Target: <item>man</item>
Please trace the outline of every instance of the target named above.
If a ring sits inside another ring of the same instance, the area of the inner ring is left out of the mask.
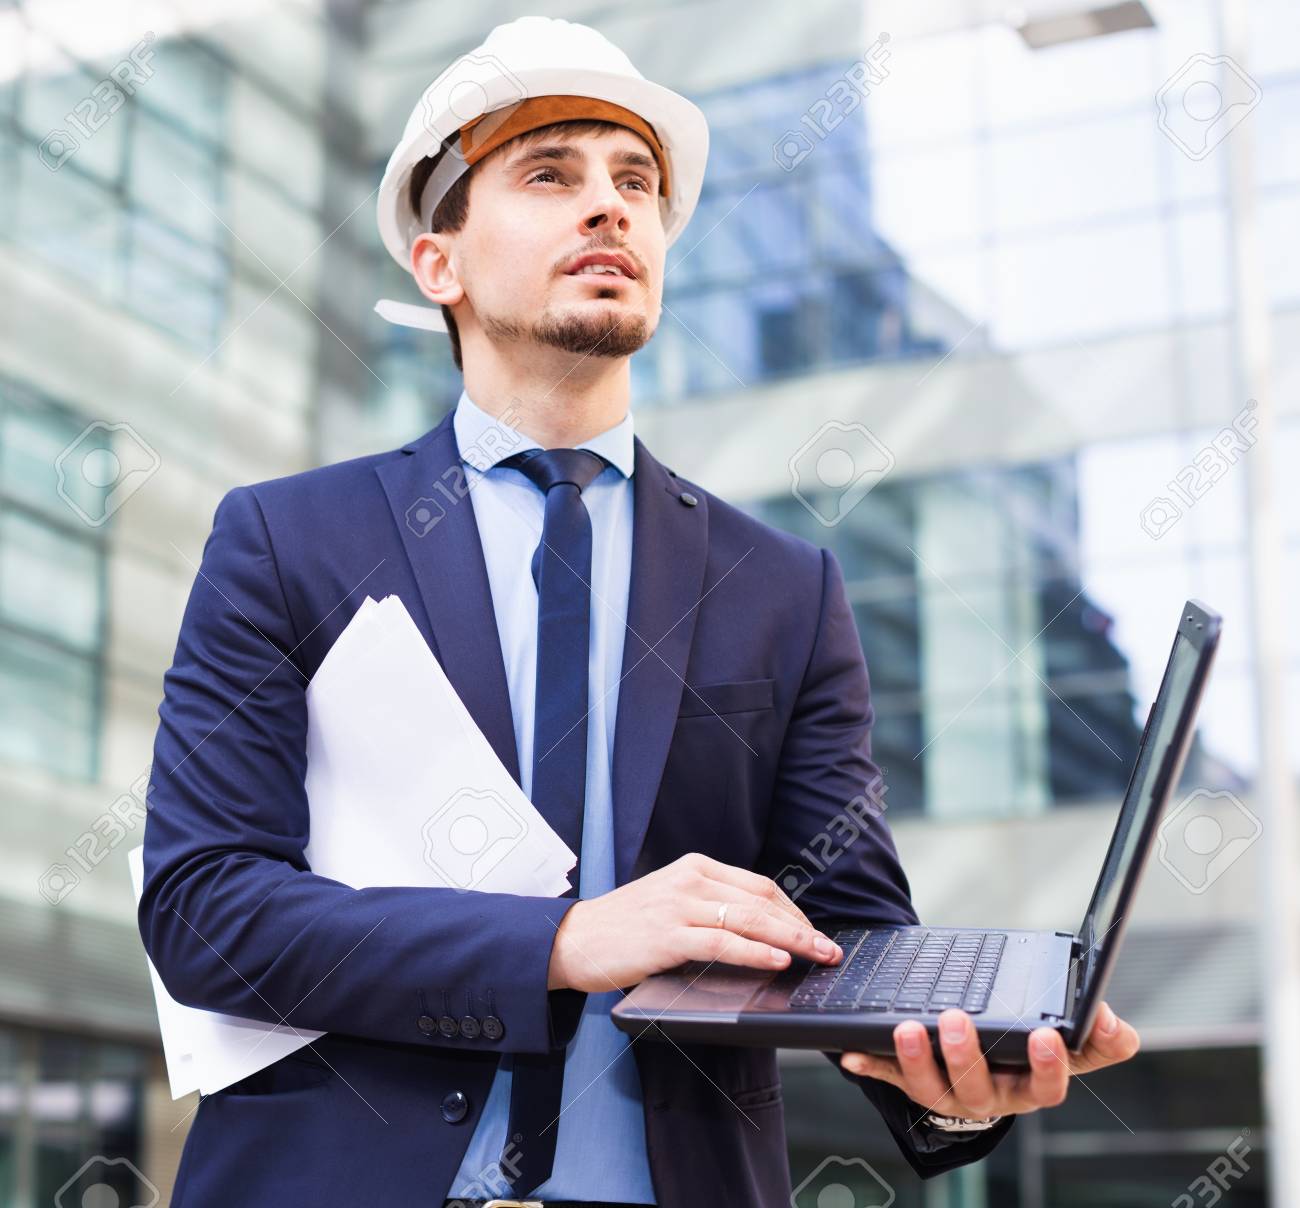
[[[682,230],[698,195],[708,134],[694,105],[642,79],[617,49],[586,27],[528,17],[497,29],[472,57],[484,105],[469,115],[449,104],[454,78],[427,92],[387,170],[379,204],[384,241],[440,311],[466,385],[452,416],[404,448],[230,491],[220,503],[184,619],[160,714],[139,926],[165,985],[180,1002],[328,1033],[306,1049],[202,1101],[187,1141],[174,1203],[243,1205],[482,1202],[504,1194],[549,1204],[782,1205],[790,1195],[776,1054],[767,1050],[628,1039],[610,1024],[609,1007],[628,986],[691,958],[779,970],[796,956],[833,964],[842,955],[815,922],[833,916],[918,923],[888,827],[881,820],[792,903],[771,877],[872,781],[868,678],[838,563],[828,552],[765,526],[661,466],[632,432],[628,360],[658,326],[667,243]],[[579,859],[577,893],[554,899],[445,888],[349,888],[306,867],[305,686],[361,600],[399,595],[499,758]],[[1131,1057],[1137,1036],[1106,1007],[1082,1056],[1068,1055],[1056,1031],[1039,1029],[1028,1075],[990,1075],[963,1011],[943,1013],[941,1070],[916,1023],[897,1029],[897,1058],[827,1054],[879,1111],[913,1169],[924,1178],[985,1156],[1020,1114],[1062,1101],[1069,1075]],[[520,88],[505,106],[490,101],[505,77]]]

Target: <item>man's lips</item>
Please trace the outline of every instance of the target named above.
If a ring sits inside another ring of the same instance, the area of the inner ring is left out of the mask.
[[[571,273],[566,275],[577,281],[585,283],[593,283],[604,286],[615,285],[629,286],[635,282],[631,279],[618,274],[606,273]]]
[[[584,254],[571,262],[565,271],[566,275],[577,275],[607,277],[617,277],[621,279],[636,279],[638,274],[631,260],[622,253],[602,252]],[[581,273],[579,271],[590,265],[609,265],[621,271],[617,273],[606,272],[596,273]]]

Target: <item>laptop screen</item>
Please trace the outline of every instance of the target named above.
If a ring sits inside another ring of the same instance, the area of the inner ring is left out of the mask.
[[[1085,980],[1110,961],[1101,960],[1104,953],[1119,942],[1123,911],[1130,909],[1140,873],[1166,800],[1174,790],[1188,744],[1205,672],[1217,641],[1220,617],[1189,602],[1183,613],[1161,684],[1147,721],[1111,842],[1079,933]],[[1173,765],[1167,765],[1172,751]]]

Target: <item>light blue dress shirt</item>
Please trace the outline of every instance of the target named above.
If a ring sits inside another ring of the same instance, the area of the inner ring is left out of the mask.
[[[529,566],[543,530],[544,494],[520,470],[495,464],[521,449],[540,447],[537,442],[484,412],[462,391],[452,420],[484,554],[508,683],[523,792],[531,795],[538,597]],[[616,888],[611,769],[630,575],[633,528],[633,423],[630,411],[619,424],[580,444],[611,461],[581,494],[591,518],[593,540],[588,745],[579,891],[582,898],[596,897]],[[534,1198],[618,1201],[651,1204],[655,1201],[645,1144],[643,1102],[637,1068],[625,1034],[614,1028],[609,1012],[621,992],[589,993],[579,1027],[568,1047],[553,1175],[534,1194]],[[497,1175],[507,1133],[512,1074],[500,1067],[448,1197],[489,1198],[509,1192]]]

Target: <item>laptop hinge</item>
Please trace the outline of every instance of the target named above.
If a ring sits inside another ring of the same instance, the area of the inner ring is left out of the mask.
[[[1068,986],[1066,994],[1068,1007],[1071,1011],[1082,989],[1082,980],[1078,975],[1078,959],[1082,950],[1082,942],[1077,935],[1059,930],[1053,933],[1060,938],[1067,938],[1071,941],[1070,952],[1070,981],[1073,986],[1073,996]],[[1045,1021],[1062,1021],[1067,1017],[1062,1015],[1048,1012],[1040,1012],[1040,1018]]]

